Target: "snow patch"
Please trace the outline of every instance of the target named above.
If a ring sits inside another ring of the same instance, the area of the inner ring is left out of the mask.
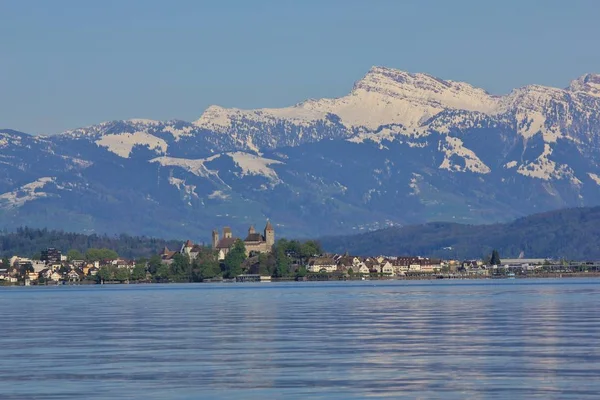
[[[50,197],[55,195],[41,191],[47,184],[55,181],[56,177],[42,177],[31,183],[24,185],[13,191],[0,195],[0,208],[8,209],[21,207],[26,203],[37,199]]]
[[[133,124],[148,125],[160,125],[162,122],[154,120],[149,119],[145,119],[133,118],[135,119],[130,119],[126,121],[129,122]]]
[[[473,151],[464,147],[462,140],[454,137],[446,136],[444,142],[440,141],[440,151],[442,151],[445,156],[443,161],[439,168],[457,172],[464,172],[468,171],[481,174],[487,174],[491,172],[491,169],[481,161]],[[455,164],[451,159],[454,155],[463,158],[465,165],[464,166]]]
[[[242,152],[233,152],[231,153],[227,153],[240,168],[242,169],[241,176],[252,175],[263,176],[275,183],[279,183],[281,182],[277,174],[273,169],[269,167],[270,165],[283,164],[281,161],[265,158],[251,154]]]
[[[539,132],[544,132],[544,125],[546,120],[544,116],[539,112],[529,112],[527,113],[519,112],[516,114],[517,126],[517,132],[525,138],[529,138],[533,136]]]
[[[596,174],[592,173],[588,173],[588,176],[598,185],[600,185],[600,176]]]
[[[516,167],[518,165],[517,161],[511,161],[507,163],[503,166],[507,169],[510,169]]]
[[[412,190],[410,194],[411,196],[415,196],[420,194],[420,190],[418,186],[418,182],[422,177],[421,175],[416,173],[412,173],[412,177],[410,180],[409,186]]]
[[[105,147],[110,151],[124,158],[129,158],[130,155],[134,147],[139,145],[144,146],[160,154],[165,154],[168,148],[168,144],[162,139],[147,133],[139,131],[134,133],[128,133],[105,135],[95,142],[98,146]]]
[[[216,155],[208,158],[202,159],[189,159],[169,157],[165,156],[156,158],[148,161],[152,163],[157,163],[163,166],[170,166],[179,167],[184,169],[197,176],[202,177],[212,177],[210,176],[218,177],[218,171],[211,170],[207,168],[204,164],[217,158],[221,155]]]
[[[537,157],[534,161],[525,165],[521,165],[516,172],[522,175],[547,181],[553,179],[569,178],[571,182],[577,185],[582,183],[575,177],[572,169],[564,164],[560,165],[549,158],[552,154],[553,151],[550,145],[546,143],[544,146],[544,150],[542,154]]]
[[[166,126],[163,130],[170,133],[174,138],[176,142],[178,141],[183,137],[187,136],[191,136],[194,129],[193,127],[189,126],[187,126],[181,129],[178,129],[172,126]]]
[[[208,197],[210,199],[215,199],[226,200],[230,198],[230,195],[227,194],[220,190],[215,190],[215,191],[211,193]]]
[[[184,200],[189,202],[193,198],[197,198],[199,197],[195,191],[196,189],[196,185],[186,185],[185,180],[173,177],[169,177],[169,183],[172,185],[177,187],[183,195]]]

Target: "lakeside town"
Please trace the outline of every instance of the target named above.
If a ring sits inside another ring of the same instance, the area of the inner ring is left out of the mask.
[[[38,257],[26,257],[18,255],[3,259],[0,265],[0,285],[46,285],[71,284],[138,283],[249,281],[320,280],[409,279],[456,279],[589,276],[599,274],[600,261],[569,261],[538,258],[534,259],[502,259],[495,249],[488,259],[445,260],[413,255],[383,255],[367,257],[345,254],[326,254],[317,241],[275,240],[275,230],[268,220],[264,230],[259,233],[251,225],[245,238],[235,237],[230,227],[223,228],[222,232],[212,231],[212,245],[196,244],[189,240],[183,243],[179,249],[171,250],[166,247],[150,258],[124,259],[111,249],[88,249],[85,253],[75,250],[48,248],[41,251]]]

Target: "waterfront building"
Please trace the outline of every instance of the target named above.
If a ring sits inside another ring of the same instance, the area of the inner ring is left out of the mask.
[[[245,247],[247,256],[248,256],[254,253],[270,253],[275,241],[275,231],[270,221],[268,219],[262,235],[256,231],[253,225],[249,227],[247,237],[243,240]],[[233,236],[232,231],[230,227],[224,227],[222,237],[219,236],[218,230],[213,230],[212,235],[212,246],[218,253],[218,259],[223,260],[231,249],[236,241],[236,240],[241,239]]]

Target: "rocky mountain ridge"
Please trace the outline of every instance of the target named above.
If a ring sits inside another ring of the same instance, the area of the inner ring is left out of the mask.
[[[531,84],[499,97],[465,83],[442,80],[426,74],[413,74],[382,67],[373,67],[343,98],[308,100],[291,107],[276,109],[242,110],[211,106],[195,122],[142,120],[112,121],[47,137],[32,136],[9,130],[0,131],[0,213],[7,228],[25,224],[76,230],[204,238],[214,226],[228,224],[239,227],[271,217],[286,234],[296,236],[319,235],[430,221],[492,222],[559,207],[594,205],[600,203],[600,169],[597,156],[600,133],[600,75],[588,74],[574,80],[565,90]]]

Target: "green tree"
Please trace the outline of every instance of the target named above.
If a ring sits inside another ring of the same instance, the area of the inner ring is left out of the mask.
[[[501,261],[500,256],[498,251],[494,249],[492,252],[492,254],[490,260],[490,265],[500,265],[501,263]]]
[[[6,257],[5,256],[2,260],[1,264],[1,268],[5,269],[9,269],[10,267],[10,260]]]
[[[347,274],[351,277],[355,276],[354,275],[354,270],[350,267],[347,272],[349,273]]]
[[[67,259],[68,261],[79,260],[83,260],[85,259],[83,254],[79,251],[75,249],[72,249],[67,252]]]
[[[191,269],[190,260],[188,256],[184,254],[177,254],[173,257],[173,261],[171,264],[171,278],[179,281],[188,280],[188,282],[191,278]]]
[[[128,269],[126,268],[116,268],[116,270],[114,276],[115,280],[119,281],[120,282],[128,281],[130,278],[130,274]]]
[[[296,277],[298,278],[302,278],[306,276],[307,274],[307,270],[305,266],[299,266],[296,272]]]
[[[207,279],[211,279],[216,277],[220,275],[221,271],[218,259],[218,253],[211,248],[205,246],[200,252],[196,260],[200,267],[200,275],[202,280]]]
[[[290,260],[283,248],[278,248],[276,255],[276,266],[274,274],[275,277],[283,277],[288,275],[289,273]]]
[[[148,271],[151,275],[155,275],[156,274],[159,267],[163,264],[162,261],[161,257],[157,255],[153,255],[148,261]]]
[[[309,258],[322,253],[321,245],[318,242],[311,240],[304,242],[301,247],[301,254],[303,258]]]
[[[118,254],[113,250],[108,249],[104,248],[100,249],[95,248],[91,248],[86,251],[85,258],[86,260],[91,261],[112,260],[118,258]]]
[[[224,269],[223,273],[226,278],[233,278],[238,275],[242,274],[242,264],[246,257],[246,254],[244,242],[239,239],[237,239],[230,250],[225,258],[224,263]]]
[[[258,262],[259,264],[259,274],[265,276],[269,276],[272,274],[272,270],[270,267],[271,263],[272,264],[270,255],[266,253],[260,253]]]
[[[208,248],[203,248],[199,253],[197,257],[192,264],[192,280],[197,281],[202,281],[206,279],[211,279],[219,275],[221,271],[220,268],[216,253],[212,249]]]
[[[165,281],[169,280],[170,276],[170,272],[169,267],[167,264],[161,263],[158,267],[154,275],[158,281]]]
[[[113,268],[110,266],[102,266],[98,271],[96,276],[99,281],[109,281],[113,280],[114,274]]]
[[[136,281],[145,280],[146,278],[146,268],[145,264],[141,263],[137,263],[139,264],[136,264],[133,270],[131,275],[131,279]]]

